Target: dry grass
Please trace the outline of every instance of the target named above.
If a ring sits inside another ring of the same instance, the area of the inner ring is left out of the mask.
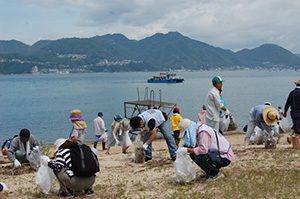
[[[106,155],[101,150],[99,156],[101,167],[101,171],[98,175],[94,187],[95,194],[91,198],[184,198],[214,198],[219,199],[253,198],[257,199],[262,198],[300,198],[300,187],[299,183],[300,175],[300,151],[294,150],[283,141],[276,149],[270,150],[263,149],[261,146],[252,146],[245,150],[241,145],[243,139],[243,135],[231,135],[229,136],[238,160],[222,170],[225,177],[207,183],[203,178],[198,178],[193,182],[186,184],[179,184],[175,182],[175,171],[171,160],[169,160],[165,142],[163,141],[158,141],[154,143],[155,150],[153,156],[153,160],[147,163],[141,164],[132,163],[133,147],[129,150],[129,154],[119,154],[120,148],[111,148],[112,155]],[[47,196],[41,194],[35,186],[35,173],[27,173],[23,175],[13,176],[2,173],[0,175],[0,180],[6,182],[10,188],[11,192],[0,194],[0,198],[57,198],[56,193],[58,189],[58,184],[56,183],[51,193]],[[198,176],[202,173],[201,169],[194,164]],[[46,149],[46,153],[49,153],[50,149]]]

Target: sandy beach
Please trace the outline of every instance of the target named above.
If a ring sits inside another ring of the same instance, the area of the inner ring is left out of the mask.
[[[112,147],[110,155],[106,155],[98,146],[99,153],[98,155],[101,167],[101,171],[97,175],[96,181],[94,185],[95,194],[87,198],[300,198],[300,187],[299,183],[300,173],[300,151],[292,149],[290,145],[286,142],[286,134],[282,137],[276,149],[264,149],[263,146],[251,146],[246,149],[242,146],[244,135],[240,134],[226,135],[230,141],[237,156],[237,160],[228,167],[221,170],[224,175],[224,177],[208,182],[199,177],[202,173],[201,169],[194,163],[198,178],[193,182],[186,184],[178,184],[175,180],[175,170],[172,162],[169,158],[166,144],[164,140],[155,140],[154,147],[153,160],[143,164],[136,164],[132,162],[134,146],[130,147],[128,154],[121,154],[121,147]],[[49,195],[46,196],[40,193],[35,183],[35,171],[23,167],[22,171],[16,171],[7,164],[1,164],[0,180],[7,184],[10,190],[8,193],[1,193],[0,198],[58,198],[56,194],[58,190],[58,182],[55,183]],[[52,154],[53,148],[52,147],[49,153]]]

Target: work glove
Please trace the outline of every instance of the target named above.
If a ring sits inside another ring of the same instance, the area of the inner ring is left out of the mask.
[[[0,182],[1,187],[2,185],[2,190],[3,192],[8,191],[8,188],[6,184],[2,182]]]
[[[283,117],[286,118],[287,116],[287,112],[283,112]]]
[[[180,154],[184,155],[188,153],[188,148],[184,147],[180,147],[180,149],[179,147],[176,153],[180,153]]]
[[[114,140],[116,141],[116,145],[120,145],[120,141],[118,139]]]
[[[33,146],[33,151],[36,152],[40,151],[39,150],[39,146],[35,146],[34,148]]]
[[[147,150],[147,149],[149,145],[146,143],[144,144],[143,145],[143,149],[146,150]]]
[[[16,159],[14,161],[14,167],[17,168],[21,167],[21,163]]]

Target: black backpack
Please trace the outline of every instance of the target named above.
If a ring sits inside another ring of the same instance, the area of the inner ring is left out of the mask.
[[[81,144],[75,143],[70,147],[71,155],[71,161],[72,165],[71,169],[74,173],[76,176],[83,177],[89,177],[100,171],[100,168],[97,156],[92,151],[90,147],[84,144]]]

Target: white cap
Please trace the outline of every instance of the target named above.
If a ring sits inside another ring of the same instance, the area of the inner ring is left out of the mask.
[[[55,149],[56,152],[62,144],[67,140],[63,138],[61,138],[57,139],[54,143]]]

